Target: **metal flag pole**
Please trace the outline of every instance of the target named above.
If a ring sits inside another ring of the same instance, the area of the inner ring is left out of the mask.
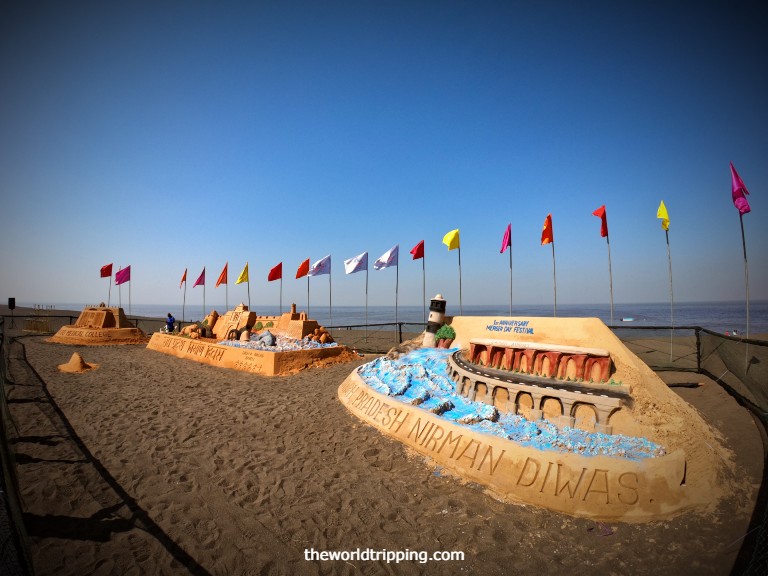
[[[749,339],[750,335],[750,320],[749,307],[750,303],[749,292],[749,286],[748,265],[745,235],[743,220],[743,215],[740,211],[740,220],[742,240],[744,258],[745,276],[746,300],[746,338]],[[745,372],[748,367],[749,361],[748,342],[745,347]]]
[[[229,311],[228,302],[228,283],[229,282],[225,283],[225,307],[227,311]]]
[[[365,340],[367,343],[368,335],[368,276],[369,274],[367,256],[366,257],[366,269],[365,292]]]
[[[248,303],[248,307],[250,311],[251,309],[250,288],[250,283],[248,278],[247,283],[247,287]]]
[[[614,301],[613,297],[612,274],[611,256],[609,236],[610,235],[606,234],[606,238],[608,254],[609,276],[610,303],[610,318],[611,326],[615,325],[614,324]]]
[[[398,262],[396,265],[396,286],[395,301],[396,323],[397,327],[399,327],[398,306],[399,283],[399,256],[398,258]]]
[[[329,326],[333,327],[332,312],[332,283],[331,279],[332,275],[330,269],[329,267],[329,269],[329,309]]]
[[[183,303],[182,308],[182,323],[185,322],[185,302],[186,298],[187,282],[185,278],[184,285]]]
[[[423,299],[423,322],[426,327],[426,298],[425,275],[425,256],[422,256],[422,277]]]
[[[205,319],[206,316],[205,311],[205,289],[206,291],[205,283],[203,283],[203,310],[202,317],[201,321]]]
[[[556,278],[556,269],[555,256],[555,252],[554,239],[551,243],[552,247],[553,267],[553,274],[554,296],[554,317],[556,317],[557,301]]]
[[[460,315],[464,316],[463,315],[462,294],[461,270],[461,249],[459,244],[458,248],[458,255],[459,277],[459,290],[460,310]]]
[[[307,275],[307,318],[309,318],[310,310],[310,290],[309,275]]]
[[[671,253],[668,228],[666,231],[665,229],[667,247],[670,289],[670,322],[671,326],[670,335],[670,362],[672,362],[673,356],[673,344],[674,322],[674,307],[673,284],[672,268]]]
[[[109,281],[108,300],[107,305],[109,308],[111,298],[111,294],[112,276],[110,272]]]
[[[283,282],[282,278],[282,274],[281,272],[280,285],[279,301],[280,309],[280,315],[282,315],[282,288]]]
[[[131,286],[132,282],[129,280],[128,279],[129,289],[129,317],[131,314]]]
[[[121,291],[121,284],[118,284],[119,305],[120,308],[122,308]],[[123,269],[120,266],[119,271]]]
[[[511,242],[510,240],[509,253],[509,261],[510,283],[510,316],[512,316],[513,288],[513,284],[512,261],[512,251]]]

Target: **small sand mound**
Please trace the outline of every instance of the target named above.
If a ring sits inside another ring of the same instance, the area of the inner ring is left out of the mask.
[[[98,368],[98,364],[89,364],[84,361],[80,354],[75,352],[72,356],[68,363],[59,365],[58,369],[63,372],[68,372],[79,373]]]

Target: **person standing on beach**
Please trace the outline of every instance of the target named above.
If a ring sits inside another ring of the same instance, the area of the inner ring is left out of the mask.
[[[173,332],[174,330],[175,318],[170,314],[172,313],[168,313],[166,323],[167,331],[169,332]]]

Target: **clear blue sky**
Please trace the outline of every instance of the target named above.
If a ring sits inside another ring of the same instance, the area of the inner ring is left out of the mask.
[[[752,299],[768,299],[768,73],[768,20],[764,2],[331,2],[64,2],[4,3],[0,11],[0,175],[2,226],[0,233],[0,298],[29,303],[97,302],[106,299],[108,282],[98,277],[101,265],[131,266],[133,304],[180,302],[179,280],[189,267],[188,304],[200,295],[190,285],[206,265],[208,301],[224,300],[224,287],[212,287],[225,262],[229,262],[229,303],[246,299],[246,286],[233,283],[248,260],[253,305],[277,305],[279,284],[265,281],[269,267],[284,262],[283,302],[306,303],[306,280],[293,279],[300,262],[332,254],[333,305],[362,305],[365,274],[344,275],[343,259],[370,252],[369,304],[393,304],[395,269],[373,271],[372,262],[395,244],[400,244],[400,304],[421,305],[421,262],[410,260],[409,249],[426,240],[427,292],[458,301],[457,253],[440,244],[445,232],[460,228],[464,304],[503,304],[509,301],[508,257],[498,252],[506,225],[512,222],[515,303],[552,303],[552,251],[539,243],[545,215],[553,213],[559,303],[608,303],[607,245],[591,212],[604,203],[608,210],[615,302],[664,302],[669,295],[665,236],[655,215],[662,198],[668,207],[676,301],[744,299],[744,273],[738,212],[732,205],[728,161],[733,161],[750,191],[751,213],[745,216]],[[327,302],[328,277],[312,278],[312,302]]]

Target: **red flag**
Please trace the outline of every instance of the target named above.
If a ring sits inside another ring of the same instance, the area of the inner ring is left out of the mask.
[[[111,263],[109,264],[101,267],[100,272],[100,277],[111,277],[112,275],[112,268],[113,264]]]
[[[542,245],[548,244],[554,242],[553,233],[552,219],[551,214],[548,214],[545,220],[542,231],[541,240]]]
[[[269,271],[268,277],[268,281],[272,281],[282,279],[282,262],[281,262]]]
[[[196,281],[193,286],[193,288],[199,285],[205,285],[205,267],[204,267],[200,275]]]
[[[417,245],[412,248],[410,252],[413,260],[424,258],[424,239],[417,244]]]
[[[186,282],[187,278],[187,270],[185,267],[185,270],[180,282],[180,290],[182,285],[183,284]]]
[[[115,275],[115,285],[119,285],[126,282],[130,281],[130,265],[118,271]]]
[[[511,222],[507,227],[504,234],[501,247],[500,249],[500,253],[504,253],[507,248],[511,248]]]
[[[731,161],[730,168],[732,176],[732,197],[734,205],[741,215],[748,213],[751,211],[749,204],[746,197],[749,193]]]
[[[296,280],[305,276],[309,273],[310,265],[310,260],[308,259],[301,263],[296,273]]]
[[[608,235],[607,217],[605,205],[603,205],[592,213],[593,215],[601,218],[601,229],[600,231],[601,237],[607,237]]]
[[[216,283],[215,287],[217,287],[221,284],[227,284],[227,279],[228,263],[225,263],[225,265]]]

